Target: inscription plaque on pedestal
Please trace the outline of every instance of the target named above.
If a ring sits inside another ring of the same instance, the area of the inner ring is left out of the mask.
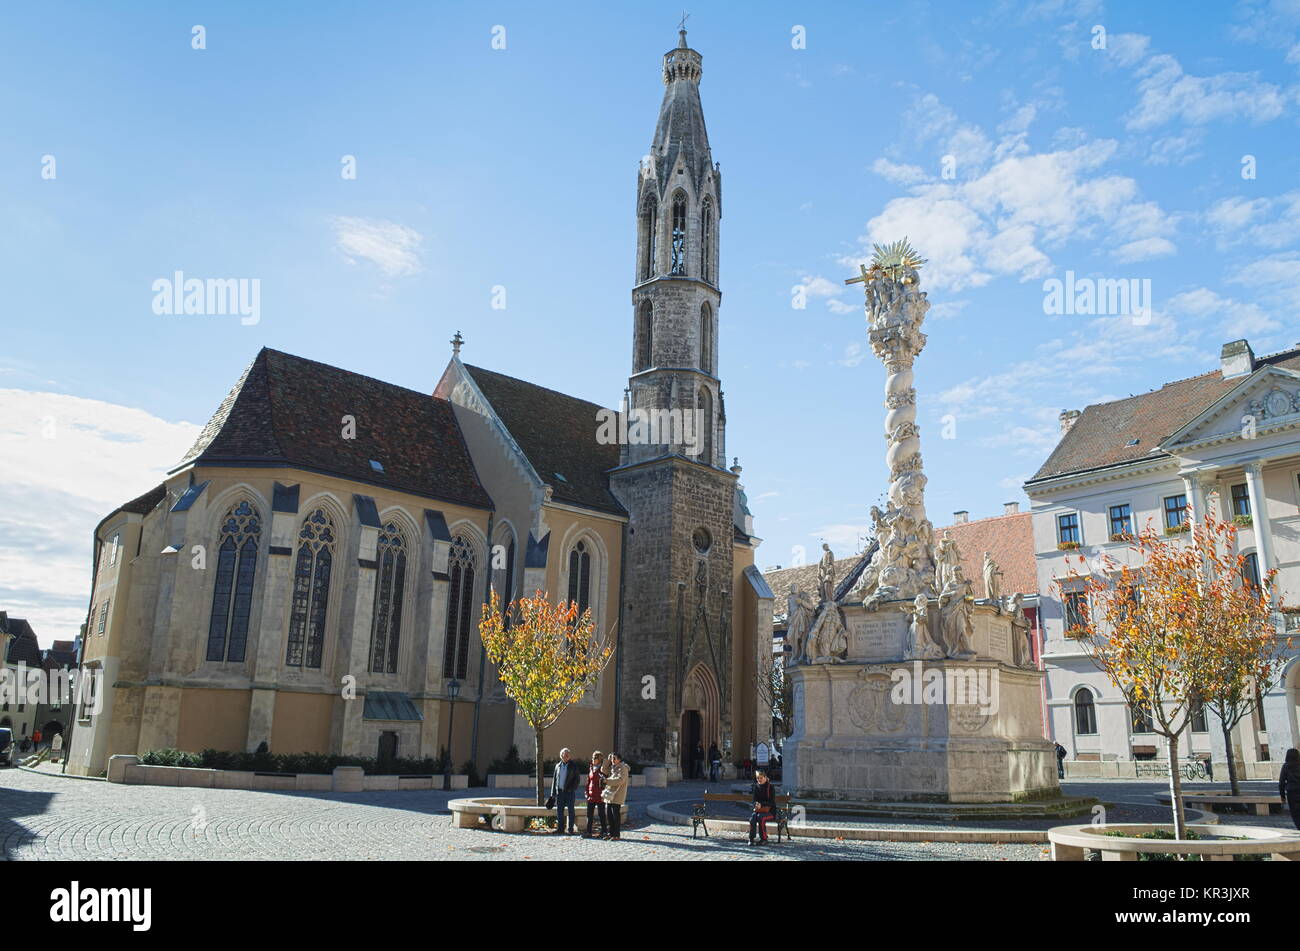
[[[851,619],[848,624],[849,634],[848,659],[898,659],[902,657],[907,623],[904,615],[894,612],[882,613]]]

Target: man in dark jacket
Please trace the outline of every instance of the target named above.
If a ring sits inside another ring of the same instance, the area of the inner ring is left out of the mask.
[[[560,751],[560,759],[554,770],[551,795],[554,799],[557,816],[556,834],[576,833],[575,796],[583,777],[576,762],[572,761],[570,749],[565,748]],[[564,815],[566,806],[568,811],[568,825],[566,830]]]

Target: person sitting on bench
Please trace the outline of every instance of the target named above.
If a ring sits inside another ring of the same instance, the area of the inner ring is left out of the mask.
[[[751,790],[751,797],[754,803],[754,808],[749,825],[749,845],[755,845],[756,831],[761,838],[759,844],[766,844],[768,840],[765,824],[775,816],[775,791],[765,771],[759,770],[755,774],[755,782]]]

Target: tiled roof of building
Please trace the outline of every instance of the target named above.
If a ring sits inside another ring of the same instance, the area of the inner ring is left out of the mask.
[[[8,632],[12,638],[7,651],[6,662],[11,665],[21,662],[30,667],[42,667],[42,656],[38,641],[33,629],[25,619],[10,617],[8,621]]]
[[[289,466],[478,508],[491,508],[492,502],[480,482],[450,402],[380,380],[279,351],[263,348],[215,413],[179,465],[217,465]],[[344,416],[355,419],[355,438],[342,438]]]
[[[1162,455],[1158,449],[1159,443],[1207,408],[1217,399],[1240,382],[1242,378],[1224,379],[1220,369],[1209,373],[1169,383],[1157,390],[1124,399],[1088,406],[1077,419],[1030,482],[1075,472],[1080,472]],[[1300,371],[1300,348],[1256,359],[1255,368],[1270,365]]]
[[[1002,572],[1001,593],[1007,595],[1018,592],[1027,595],[1038,594],[1031,512],[990,517],[936,529],[936,539],[942,539],[948,532],[957,545],[965,578],[971,580],[976,598],[987,597],[983,576],[983,555],[986,550]]]
[[[552,498],[557,501],[620,515],[626,512],[610,491],[608,472],[619,464],[620,449],[617,444],[600,444],[596,439],[599,405],[483,368],[466,365],[465,368],[542,480],[553,487]]]

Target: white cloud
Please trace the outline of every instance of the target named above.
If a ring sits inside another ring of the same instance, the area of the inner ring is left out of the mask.
[[[916,184],[927,180],[928,176],[920,166],[904,164],[896,164],[882,157],[876,159],[871,168],[874,172],[894,184],[907,185]]]
[[[1288,102],[1295,100],[1294,92],[1260,80],[1258,73],[1226,72],[1200,78],[1185,73],[1176,58],[1167,54],[1157,54],[1137,68],[1139,100],[1126,119],[1127,128],[1136,130],[1147,129],[1177,120],[1197,125],[1223,119],[1244,119],[1255,122],[1269,121],[1282,115]]]
[[[85,618],[89,596],[93,529],[111,510],[156,486],[193,443],[201,427],[187,422],[169,422],[138,409],[63,394],[8,389],[0,390],[0,580],[0,605],[12,615],[28,617],[43,644],[74,637]]]
[[[926,283],[933,288],[957,290],[982,286],[997,276],[1014,276],[1023,281],[1039,279],[1055,270],[1049,253],[1071,241],[1100,241],[1111,248],[1116,261],[1127,263],[1173,254],[1176,220],[1153,202],[1141,200],[1134,179],[1100,171],[1116,155],[1118,144],[1112,140],[1097,140],[1048,152],[1030,153],[1020,134],[1004,138],[995,150],[992,166],[960,183],[913,185],[910,195],[893,199],[867,226],[861,256],[842,259],[849,267],[865,259],[868,246],[907,236],[927,260]],[[942,116],[943,106],[931,96],[926,108]]]
[[[414,229],[391,221],[341,216],[336,216],[330,220],[335,232],[336,246],[350,262],[355,264],[358,258],[377,266],[386,278],[410,276],[421,271],[420,248],[424,238]]]

